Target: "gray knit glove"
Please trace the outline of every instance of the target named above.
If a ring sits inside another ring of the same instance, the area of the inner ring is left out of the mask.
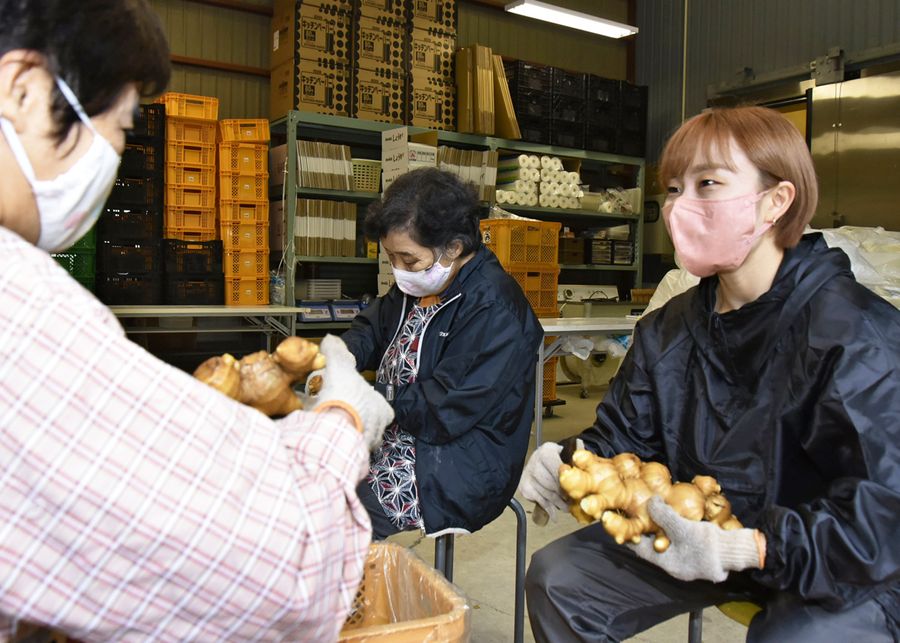
[[[534,451],[526,464],[518,486],[518,492],[522,497],[535,503],[533,518],[536,523],[540,525],[546,524],[547,520],[542,514],[555,521],[557,511],[568,512],[568,503],[562,492],[559,482],[559,467],[563,463],[561,455],[563,449],[562,445],[552,442],[546,442]],[[583,448],[583,444],[579,438],[577,448]]]
[[[649,500],[648,511],[654,522],[665,531],[671,543],[667,550],[662,553],[656,552],[653,547],[654,537],[645,535],[637,545],[628,544],[638,557],[653,563],[680,580],[689,581],[701,579],[719,583],[726,580],[729,572],[761,567],[760,549],[754,529],[745,528],[727,531],[710,522],[694,521],[683,518],[658,495]]]

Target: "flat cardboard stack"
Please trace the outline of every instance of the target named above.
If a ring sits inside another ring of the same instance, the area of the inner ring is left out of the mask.
[[[469,47],[459,49],[456,53],[456,65],[455,82],[458,99],[457,107],[459,113],[457,131],[489,135],[496,135],[511,139],[521,138],[510,91],[501,57],[493,54],[490,47],[476,44]]]
[[[326,200],[298,199],[295,221],[295,249],[298,256],[331,257],[351,257],[355,255],[356,237],[356,217],[357,209],[354,203]]]

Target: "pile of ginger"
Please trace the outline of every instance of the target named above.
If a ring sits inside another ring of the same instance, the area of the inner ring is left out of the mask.
[[[224,394],[256,409],[271,417],[279,417],[303,408],[302,401],[293,389],[294,385],[306,380],[311,372],[324,368],[326,359],[319,351],[318,345],[299,337],[288,337],[279,344],[274,353],[270,354],[263,350],[245,356],[239,361],[229,354],[209,358],[194,371],[194,377],[217,389]],[[316,394],[321,386],[321,378],[316,376],[306,387],[311,394]]]
[[[643,462],[633,453],[623,453],[611,458],[602,458],[587,450],[579,449],[572,454],[572,465],[562,464],[559,470],[560,486],[571,500],[570,511],[579,522],[586,524],[599,519],[607,532],[620,544],[630,541],[637,544],[643,534],[655,533],[654,548],[657,552],[665,551],[670,543],[663,531],[652,521],[647,509],[647,502],[654,495],[658,495],[680,515],[689,520],[708,520],[727,530],[738,529],[743,526],[732,513],[730,503],[721,492],[721,488],[715,478],[708,476],[695,476],[691,483],[673,482],[668,467],[658,462]]]

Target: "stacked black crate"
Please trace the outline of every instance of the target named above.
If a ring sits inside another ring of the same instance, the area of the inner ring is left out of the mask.
[[[616,153],[619,139],[617,134],[620,111],[621,81],[605,78],[595,75],[589,75],[587,82],[587,108],[585,146],[587,150],[610,153]]]
[[[620,113],[618,125],[618,137],[617,152],[624,155],[642,157],[646,155],[646,138],[648,87],[633,85],[625,81],[621,81],[620,90]]]
[[[514,109],[517,118],[523,141],[544,144],[550,144],[552,105],[552,67],[536,65],[521,61],[505,61],[504,66]]]
[[[570,72],[557,68],[553,68],[552,75],[552,114],[550,132],[550,143],[553,145],[580,149],[584,148],[585,131],[587,74]]]
[[[161,250],[165,155],[165,106],[156,104],[141,106],[134,128],[128,135],[115,185],[97,226],[97,261],[98,273],[96,285],[98,299],[109,305],[152,305],[162,303],[162,263]]]

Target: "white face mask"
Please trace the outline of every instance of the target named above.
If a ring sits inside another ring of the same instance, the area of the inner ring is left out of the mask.
[[[114,184],[120,161],[120,156],[109,142],[95,128],[72,91],[62,79],[57,78],[56,82],[64,96],[93,136],[93,141],[82,157],[78,159],[72,167],[51,180],[40,180],[36,178],[33,167],[11,122],[0,116],[0,127],[21,169],[32,188],[38,209],[41,230],[37,246],[49,252],[57,252],[71,246],[89,231],[101,213]]]
[[[398,287],[402,292],[415,297],[423,297],[440,293],[446,286],[452,270],[452,263],[446,267],[439,263],[442,253],[428,269],[420,271],[410,271],[402,270],[392,266],[392,270]]]

